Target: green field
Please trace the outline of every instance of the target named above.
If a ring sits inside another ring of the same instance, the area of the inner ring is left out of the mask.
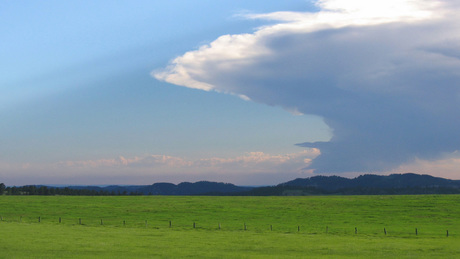
[[[460,258],[460,195],[415,195],[411,196],[320,196],[298,197],[240,197],[114,196],[110,197],[54,196],[0,196],[0,258],[153,258],[297,258],[304,257],[357,258]]]

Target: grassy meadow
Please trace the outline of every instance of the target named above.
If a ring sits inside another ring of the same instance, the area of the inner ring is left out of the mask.
[[[414,195],[410,196],[324,196],[290,197],[211,197],[187,196],[0,196],[0,258],[182,258],[297,258],[302,257],[361,258],[460,258],[460,195]]]

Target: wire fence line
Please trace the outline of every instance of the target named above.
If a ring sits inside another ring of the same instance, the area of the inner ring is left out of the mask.
[[[107,218],[71,217],[62,217],[14,215],[0,216],[0,223],[48,224],[71,225],[78,226],[99,227],[103,226],[108,227],[141,228],[151,229],[192,230],[219,231],[244,231],[290,233],[315,234],[336,235],[363,235],[397,237],[458,237],[455,233],[441,227],[436,230],[417,227],[393,228],[390,226],[371,226],[367,225],[361,228],[358,226],[352,226],[348,227],[329,225],[320,226],[316,225],[314,226],[306,224],[289,225],[285,224],[272,224],[248,222],[243,221],[221,222],[214,220],[213,222],[197,221],[187,221],[182,220],[178,221],[171,220],[147,219],[142,220],[138,219]]]

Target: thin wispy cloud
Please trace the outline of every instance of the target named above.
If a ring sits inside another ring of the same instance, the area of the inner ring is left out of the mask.
[[[299,146],[319,149],[321,153],[308,167],[318,173],[363,172],[379,172],[388,171],[416,161],[431,161],[439,159],[460,149],[460,121],[457,114],[460,109],[460,47],[458,36],[460,32],[460,20],[456,14],[460,10],[460,6],[452,1],[394,1],[322,0],[317,2],[318,12],[281,12],[262,14],[245,14],[245,18],[270,20],[271,24],[256,29],[253,33],[234,35],[224,35],[210,43],[176,58],[165,69],[152,71],[152,75],[159,80],[178,85],[196,89],[226,93],[264,104],[280,106],[288,110],[321,116],[333,131],[333,137],[329,142],[300,143]]]

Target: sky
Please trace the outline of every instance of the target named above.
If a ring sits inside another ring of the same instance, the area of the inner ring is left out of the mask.
[[[141,1],[0,1],[0,92],[0,181],[8,185],[45,184],[152,184],[156,182],[210,181],[229,182],[241,185],[273,185],[300,177],[319,175],[336,175],[352,177],[367,173],[382,174],[413,172],[460,180],[460,84],[460,20],[457,16],[460,4],[449,0],[361,0],[211,1],[201,0]]]

